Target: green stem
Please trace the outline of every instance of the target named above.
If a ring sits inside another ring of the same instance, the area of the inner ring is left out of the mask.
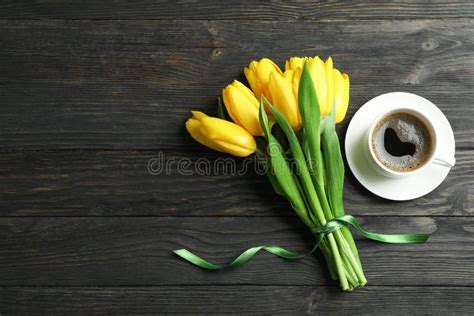
[[[259,114],[264,131],[269,143],[277,141],[272,139],[272,136],[269,130],[263,106],[263,101],[267,104],[272,113],[287,137],[293,157],[296,160],[297,168],[300,174],[299,176],[304,192],[295,195],[302,195],[306,194],[306,198],[313,212],[320,224],[322,226],[326,225],[328,219],[325,218],[316,190],[309,172],[306,159],[300,143],[286,118],[269,102],[263,97],[262,97]],[[342,258],[333,234],[331,233],[327,235],[330,248],[332,252],[338,275],[340,284],[343,290],[348,290],[349,286],[342,263]],[[296,192],[292,192],[292,194],[297,193],[300,189],[297,188]],[[300,201],[303,206],[305,201]],[[302,211],[298,206],[297,210]],[[282,159],[279,155],[277,158]]]
[[[343,261],[343,265],[346,271],[346,276],[351,287],[355,287],[359,285],[359,282],[355,273],[351,265],[347,260],[347,258],[344,258]]]
[[[320,247],[322,252],[325,257],[329,270],[332,279],[337,281],[338,277],[337,272],[334,270],[337,269],[333,255],[331,251],[328,243],[327,238],[324,238],[321,243]],[[320,227],[322,226],[311,210],[311,206],[310,206],[306,195],[303,194],[304,190],[299,179],[294,175],[294,179],[303,198],[307,215],[314,225],[314,227]]]
[[[336,242],[332,233],[327,235],[332,252],[334,254],[334,258],[341,288],[344,290],[348,290],[349,289],[349,285],[345,273],[345,269],[343,268],[341,255],[340,255]]]
[[[325,226],[327,222],[317,194],[311,178],[308,171],[305,160],[301,161],[302,160],[300,155],[294,155],[296,159],[299,169],[301,182],[305,192],[307,200],[311,207],[321,226]],[[342,264],[342,258],[340,253],[335,239],[332,233],[327,235],[329,242],[330,247],[332,251],[335,264],[341,286],[346,291],[349,287],[348,282]]]
[[[321,206],[326,217],[329,220],[333,219],[335,217],[331,210],[324,188],[325,187],[323,187],[319,185],[315,185]]]
[[[364,275],[361,267],[359,263],[356,259],[343,235],[342,234],[340,230],[339,230],[335,232],[335,237],[338,243],[342,253],[344,257],[348,260],[350,265],[352,266],[357,278],[358,279],[361,286],[365,285],[367,281]]]
[[[344,237],[340,230],[335,232],[335,238],[338,243],[341,250],[342,254],[346,256],[350,263],[361,285],[365,285],[367,281],[363,273],[361,265],[358,259],[358,255],[359,254],[355,255],[349,244]],[[316,185],[317,192],[324,212],[327,218],[331,219],[334,218],[329,205],[325,191],[320,186]]]
[[[357,248],[354,241],[353,237],[348,227],[343,227],[342,226],[341,231],[349,245],[357,261],[359,266],[361,267],[361,264]]]

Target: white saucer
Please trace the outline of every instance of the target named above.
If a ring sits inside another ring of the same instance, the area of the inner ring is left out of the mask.
[[[427,194],[439,186],[449,173],[450,168],[438,165],[432,163],[418,173],[402,178],[391,178],[381,175],[370,166],[364,153],[364,138],[365,134],[375,119],[384,112],[400,107],[411,108],[423,113],[429,118],[438,133],[437,148],[437,153],[443,152],[447,155],[455,153],[455,142],[452,129],[446,117],[433,103],[426,99],[414,94],[402,92],[394,92],[378,96],[365,103],[357,112],[352,119],[346,132],[345,147],[346,156],[350,169],[359,182],[369,191],[379,196],[387,199],[401,201],[414,199]]]

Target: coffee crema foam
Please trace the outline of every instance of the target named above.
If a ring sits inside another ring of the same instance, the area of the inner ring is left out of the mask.
[[[424,165],[431,156],[432,146],[432,137],[426,125],[418,118],[414,115],[406,112],[397,112],[383,117],[376,125],[373,132],[371,142],[373,150],[377,158],[382,164],[388,168],[398,172],[407,172],[412,171]],[[392,144],[385,144],[385,132],[390,128],[395,132],[401,142],[406,143],[410,143],[415,146],[415,150],[412,155],[408,154],[400,156],[394,156],[387,151],[387,145],[390,146]]]

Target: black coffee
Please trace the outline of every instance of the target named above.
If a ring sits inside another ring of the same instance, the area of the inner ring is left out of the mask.
[[[415,170],[425,164],[431,156],[432,152],[432,138],[430,133],[424,122],[414,115],[406,112],[398,112],[387,115],[380,120],[375,127],[372,135],[371,144],[376,157],[382,164],[388,168],[398,172],[407,172]]]

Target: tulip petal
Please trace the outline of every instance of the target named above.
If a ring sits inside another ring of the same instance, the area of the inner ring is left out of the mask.
[[[247,87],[239,81],[235,79],[231,85],[238,89],[258,111],[259,105],[259,103],[255,96],[255,94]]]
[[[188,119],[185,125],[187,130],[193,139],[205,146],[206,146],[217,151],[223,151],[220,147],[208,139],[203,134],[201,130],[201,122],[197,119],[193,117]]]
[[[229,142],[218,140],[220,139],[214,139],[213,141],[221,147],[225,148],[225,152],[226,152],[238,157],[245,157],[255,152],[256,145],[253,149],[247,147],[243,147],[237,144],[227,143]]]
[[[212,117],[206,117],[201,120],[201,130],[204,135],[224,151],[233,155],[241,157],[247,156],[254,152],[256,148],[256,142],[252,135],[243,128],[236,124],[227,121]]]
[[[329,57],[325,63],[325,71],[327,87],[326,103],[326,107],[325,112],[321,113],[322,116],[326,116],[331,110],[334,103],[334,91],[333,70],[333,62],[331,57]]]
[[[252,61],[249,66],[249,68],[245,67],[244,69],[244,73],[247,80],[250,86],[258,99],[261,97],[262,92],[262,88],[255,71],[257,62],[256,61]]]
[[[338,114],[336,111],[336,123],[338,123],[344,120],[349,104],[349,99],[350,91],[349,93],[350,86],[350,82],[349,77],[347,74],[343,74],[342,77],[342,99],[341,108]]]
[[[232,121],[241,126],[243,126],[239,119],[239,117],[234,113],[232,105],[232,101],[230,97],[230,91],[231,85],[229,85],[224,89],[223,90],[223,96],[224,104],[229,115],[231,117]]]
[[[278,72],[279,74],[283,74],[283,73],[279,67],[270,59],[267,58],[263,58],[258,62],[257,69],[258,76],[261,82],[268,82],[269,80],[270,74],[274,71]]]
[[[290,84],[292,84],[292,82],[294,71],[290,69],[288,70],[286,70],[283,74],[284,77],[286,81]]]
[[[207,117],[209,116],[204,113],[200,111],[191,111],[191,114],[192,112],[194,118],[199,119],[206,117]]]
[[[269,86],[271,92],[275,107],[284,115],[294,129],[299,129],[301,126],[301,121],[297,104],[295,95],[293,94],[293,90],[290,83],[286,80],[284,76],[274,71],[270,76]]]
[[[336,121],[337,121],[339,116],[343,115],[344,110],[343,107],[343,80],[342,75],[339,70],[338,71],[335,67],[333,70],[334,92],[334,99],[335,113]]]
[[[236,123],[245,128],[249,132],[253,135],[258,136],[262,136],[263,135],[258,118],[258,109],[259,103],[252,93],[251,98],[242,91],[234,86],[228,86],[228,97],[230,104],[229,106],[226,106],[230,115]]]
[[[309,63],[309,68],[313,82],[317,95],[320,107],[321,117],[329,112],[327,108],[327,87],[324,62],[316,55]]]
[[[295,70],[298,68],[302,68],[306,59],[307,58],[297,57],[293,57],[286,61],[285,66],[285,70]]]
[[[296,98],[297,96],[298,98],[298,92],[300,80],[302,72],[302,68],[296,68],[294,71],[292,81],[293,92]]]

